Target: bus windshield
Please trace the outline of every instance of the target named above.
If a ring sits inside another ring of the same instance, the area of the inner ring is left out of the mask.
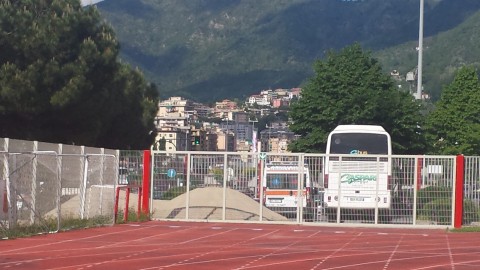
[[[387,155],[389,154],[388,150],[389,148],[387,135],[382,134],[362,133],[336,133],[331,136],[330,150],[330,154],[366,154]]]
[[[294,173],[296,174],[267,174],[266,177],[267,183],[267,187],[270,189],[287,189],[294,190],[298,189],[298,173]],[[306,185],[306,181],[304,181],[304,188]],[[304,178],[305,180],[307,176],[305,174]]]

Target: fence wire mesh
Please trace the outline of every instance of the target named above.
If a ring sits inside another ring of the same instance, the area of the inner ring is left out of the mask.
[[[116,184],[118,163],[116,151],[92,148],[2,139],[4,151],[0,155],[0,166],[2,174],[0,185],[1,204],[0,221],[3,237],[8,237],[15,230],[23,229],[25,232],[32,231],[43,233],[67,229],[84,224],[99,225],[106,225],[113,224],[113,214],[114,192]]]
[[[463,225],[469,225],[480,226],[480,211],[478,210],[480,207],[480,157],[465,157],[464,197],[463,206]]]
[[[152,163],[152,217],[161,219],[217,220],[236,221],[268,221],[292,223],[321,223],[332,224],[345,223],[397,225],[453,226],[456,167],[455,156],[371,156],[354,159],[347,157],[328,157],[323,154],[287,154],[196,152],[179,152],[175,153],[153,152]],[[480,160],[476,158],[467,158],[466,163],[464,215],[464,225],[477,225],[479,220],[479,190]]]
[[[141,207],[143,180],[143,151],[139,150],[122,150],[119,154],[119,161],[117,185],[117,193],[118,197],[116,203],[117,210],[116,215],[116,222],[120,223],[123,222],[139,220],[141,213]]]
[[[150,200],[152,218],[163,219],[332,224],[346,223],[394,225],[452,226],[454,218],[456,164],[455,156],[371,156],[355,159],[345,156],[327,156],[323,154],[295,154],[204,152],[164,152],[154,151],[152,157]],[[39,226],[43,232],[67,229],[71,220],[102,219],[101,224],[113,224],[115,216],[115,198],[117,187],[121,187],[118,200],[119,213],[139,211],[143,172],[143,151],[117,151],[83,147],[11,140],[2,140],[3,149],[0,153],[0,189],[1,201],[0,222],[3,230],[21,226]],[[467,226],[480,226],[480,157],[465,157],[463,201],[463,224]]]

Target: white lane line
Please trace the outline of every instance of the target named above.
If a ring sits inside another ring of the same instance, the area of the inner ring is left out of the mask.
[[[398,249],[404,237],[405,236],[402,236],[397,243],[397,245],[396,245],[394,250],[393,250],[384,266],[384,270],[388,269],[388,267],[390,263],[391,262],[394,255]]]
[[[151,227],[143,226],[132,230],[124,231],[117,231],[106,233],[101,234],[93,231],[95,229],[91,229],[92,233],[96,233],[98,234],[87,236],[88,237],[75,238],[64,240],[53,242],[46,243],[19,248],[13,249],[8,250],[0,252],[0,254],[4,254],[2,255],[13,253],[17,253],[21,251],[39,248],[42,247],[55,246],[57,245],[62,246],[62,244],[66,243],[70,243],[79,242],[84,240],[88,240],[98,238],[96,239],[101,238],[105,236],[116,235],[122,235],[126,233],[131,233],[135,231],[147,229],[149,229],[153,227],[160,227],[158,226],[153,226]],[[69,248],[61,247],[65,250],[69,250]],[[28,241],[28,239],[24,239],[24,241]]]
[[[337,249],[332,253],[326,257],[313,267],[309,270],[314,270],[316,269],[322,264],[329,259],[335,256],[335,254],[341,251],[342,250],[356,239],[362,235],[363,233],[361,232],[358,234],[349,241],[347,242],[339,248]]]
[[[208,252],[202,253],[198,255],[169,265],[161,266],[153,268],[143,268],[142,270],[158,269],[162,269],[180,265],[187,265],[190,261],[213,253],[217,253],[220,251],[225,250],[232,247],[237,246],[252,240],[267,236],[274,233],[278,231],[279,230],[275,230],[270,232],[269,232],[262,235],[253,237],[249,239],[239,242],[234,243],[228,246],[226,246],[216,250],[212,250]],[[232,231],[237,230],[235,227],[234,229],[214,235],[217,235],[228,232]]]
[[[275,250],[269,253],[259,257],[258,258],[243,265],[239,267],[234,269],[235,270],[245,269],[250,268],[250,265],[270,256],[280,252],[281,251],[289,248],[290,247],[295,245],[305,239],[302,239],[304,238],[301,239],[296,241],[288,245]],[[306,237],[308,239],[309,239],[319,233],[321,232],[319,231],[318,231]]]
[[[445,235],[446,239],[446,242],[448,249],[451,266],[451,269],[454,270],[455,270],[455,266],[453,257],[451,248],[449,240],[448,234]]]

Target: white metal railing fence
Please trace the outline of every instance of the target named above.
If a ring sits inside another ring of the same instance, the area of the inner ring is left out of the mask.
[[[345,223],[396,226],[453,226],[456,192],[456,160],[454,156],[387,156],[390,163],[387,201],[389,205],[388,209],[382,208],[377,202],[373,208],[351,207],[344,203],[332,208],[332,204],[325,197],[327,156],[323,154],[293,154],[214,152],[167,152],[153,151],[151,162],[150,210],[152,218],[160,219],[269,222],[301,224],[336,224]],[[85,147],[3,139],[0,151],[0,193],[2,197],[0,211],[0,222],[3,228],[39,224],[48,230],[46,223],[56,222],[53,230],[62,229],[66,220],[73,218],[85,219],[107,217],[104,224],[113,224],[114,214],[115,188],[120,183],[140,186],[142,182],[143,160],[142,151],[119,151]],[[480,183],[480,157],[465,157],[463,201],[463,225],[479,225]],[[339,176],[353,170],[363,174],[376,170],[367,179],[377,178],[385,166],[385,157],[370,156],[368,163],[353,163],[348,158],[338,157],[335,165]],[[337,189],[331,199],[349,193],[367,194],[365,198],[379,196],[381,185],[365,190],[352,186],[338,184]],[[283,170],[289,170],[291,175],[275,177],[272,164],[285,164]],[[308,167],[308,174],[304,172],[303,167]],[[266,175],[271,168],[273,175]],[[298,171],[291,172],[292,165]],[[270,186],[280,184],[284,187]]]
[[[387,187],[379,184],[369,189],[361,189],[366,185],[359,180],[355,185],[338,184],[337,193],[330,197],[330,201],[324,196],[327,189],[325,185],[326,178],[325,169],[327,156],[323,154],[294,154],[207,152],[170,152],[152,151],[151,217],[159,219],[273,222],[315,224],[336,224],[345,223],[396,226],[437,226],[452,227],[454,220],[456,169],[456,156],[396,156],[382,157],[370,156],[368,164],[364,162],[354,163],[347,158],[338,158],[335,173],[339,175],[352,174],[352,170],[359,171],[357,177],[366,175],[372,179],[379,176],[388,159],[388,195],[381,196]],[[465,192],[464,225],[476,225],[479,220],[478,188],[480,171],[478,159],[466,157],[464,188],[473,192]],[[296,164],[298,171],[298,184],[295,190],[278,190],[263,183],[267,164],[275,162],[281,164]],[[365,200],[375,198],[380,201],[361,208],[361,202],[341,204],[329,208],[336,196],[342,196],[342,192],[354,198],[356,193],[361,194]],[[301,173],[302,166],[308,166],[308,175]],[[284,204],[274,202],[286,201],[294,196],[294,200]],[[292,202],[296,207],[292,213]]]
[[[480,226],[480,212],[477,210],[480,206],[480,157],[472,156],[465,157],[464,187],[463,214],[463,224],[468,225],[473,225]]]

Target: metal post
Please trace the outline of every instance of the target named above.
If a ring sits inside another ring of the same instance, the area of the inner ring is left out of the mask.
[[[16,224],[16,211],[17,207],[16,204],[16,200],[12,199],[12,185],[10,177],[9,162],[9,139],[5,137],[4,143],[4,147],[5,155],[3,161],[3,178],[5,179],[6,187],[7,204],[8,214],[8,228],[11,229],[15,228]]]
[[[228,142],[229,126],[229,120],[227,117],[226,121],[227,119],[227,125],[225,139],[225,151],[228,151]]]
[[[228,155],[226,152],[224,155],[223,174],[223,180],[222,199],[222,220],[225,221],[226,219],[226,193],[228,174],[228,163],[227,165],[228,159]]]
[[[263,172],[265,168],[265,164],[263,159],[260,159],[260,166],[261,170],[257,173],[260,173],[259,180],[260,178],[260,186],[259,184],[260,191],[260,195],[259,200],[260,210],[259,217],[260,221],[263,221],[263,213],[264,201],[263,199],[265,195],[264,194],[263,185],[264,187],[264,180],[266,183],[266,179],[264,179],[264,177]],[[259,156],[257,153],[257,161],[259,157]]]
[[[417,83],[417,92],[416,99],[421,99],[422,97],[422,78],[423,66],[422,68],[423,62],[423,32],[424,10],[424,0],[420,0],[420,8],[419,29],[419,37],[418,52]]]
[[[193,163],[191,157],[192,159],[191,153],[187,153],[187,159],[184,166],[186,166],[186,170],[187,174],[186,179],[186,195],[185,203],[186,210],[185,217],[188,221],[189,217],[189,207],[190,187],[191,169],[190,167]]]
[[[57,168],[57,201],[56,199],[57,207],[58,218],[57,221],[57,230],[58,232],[61,228],[61,216],[62,218],[61,211],[61,205],[62,185],[62,164],[63,144],[58,144],[58,151],[56,156]]]
[[[85,153],[85,148],[86,147],[82,146],[83,164],[82,184],[80,185],[82,186],[81,190],[82,194],[81,199],[80,215],[81,219],[84,219],[85,217],[86,197],[87,190],[88,174],[89,161],[88,157]]]
[[[36,194],[37,188],[37,172],[38,156],[36,153],[32,161],[32,169],[31,190],[31,196],[30,215],[30,225],[33,225],[35,221],[36,204],[36,200],[37,192]],[[38,150],[38,141],[34,141],[33,144],[33,152],[37,152]]]
[[[150,209],[149,205],[150,201],[153,197],[154,196],[150,197],[151,193],[150,194],[151,186],[153,186],[151,179],[153,179],[153,177],[151,177],[152,168],[151,155],[151,151],[147,150],[145,150],[143,154],[143,164],[142,195],[142,210],[144,214],[148,214],[150,213]]]
[[[413,207],[413,225],[416,225],[417,221],[417,200],[418,192],[421,187],[421,182],[423,163],[423,159],[424,158],[416,156],[415,159],[416,172],[414,175],[414,186]]]
[[[456,167],[455,184],[455,191],[453,195],[453,200],[454,209],[453,213],[454,227],[457,229],[461,228],[463,224],[463,210],[464,212],[463,205],[464,195],[463,191],[464,181],[464,177],[465,157],[462,155],[456,155],[456,164],[455,169]]]
[[[124,222],[126,223],[128,222],[129,208],[129,203],[130,191],[130,187],[127,187],[126,190],[126,198],[125,202],[124,217]]]
[[[306,192],[304,195],[304,186],[305,186],[304,182],[306,181],[305,176],[306,176],[304,159],[304,155],[300,154],[298,162],[297,187],[297,200],[298,204],[297,215],[297,223],[300,223],[299,224],[303,222],[304,212],[304,207],[306,207],[307,206],[303,204],[304,198],[306,196]],[[306,198],[307,202],[308,198]]]

